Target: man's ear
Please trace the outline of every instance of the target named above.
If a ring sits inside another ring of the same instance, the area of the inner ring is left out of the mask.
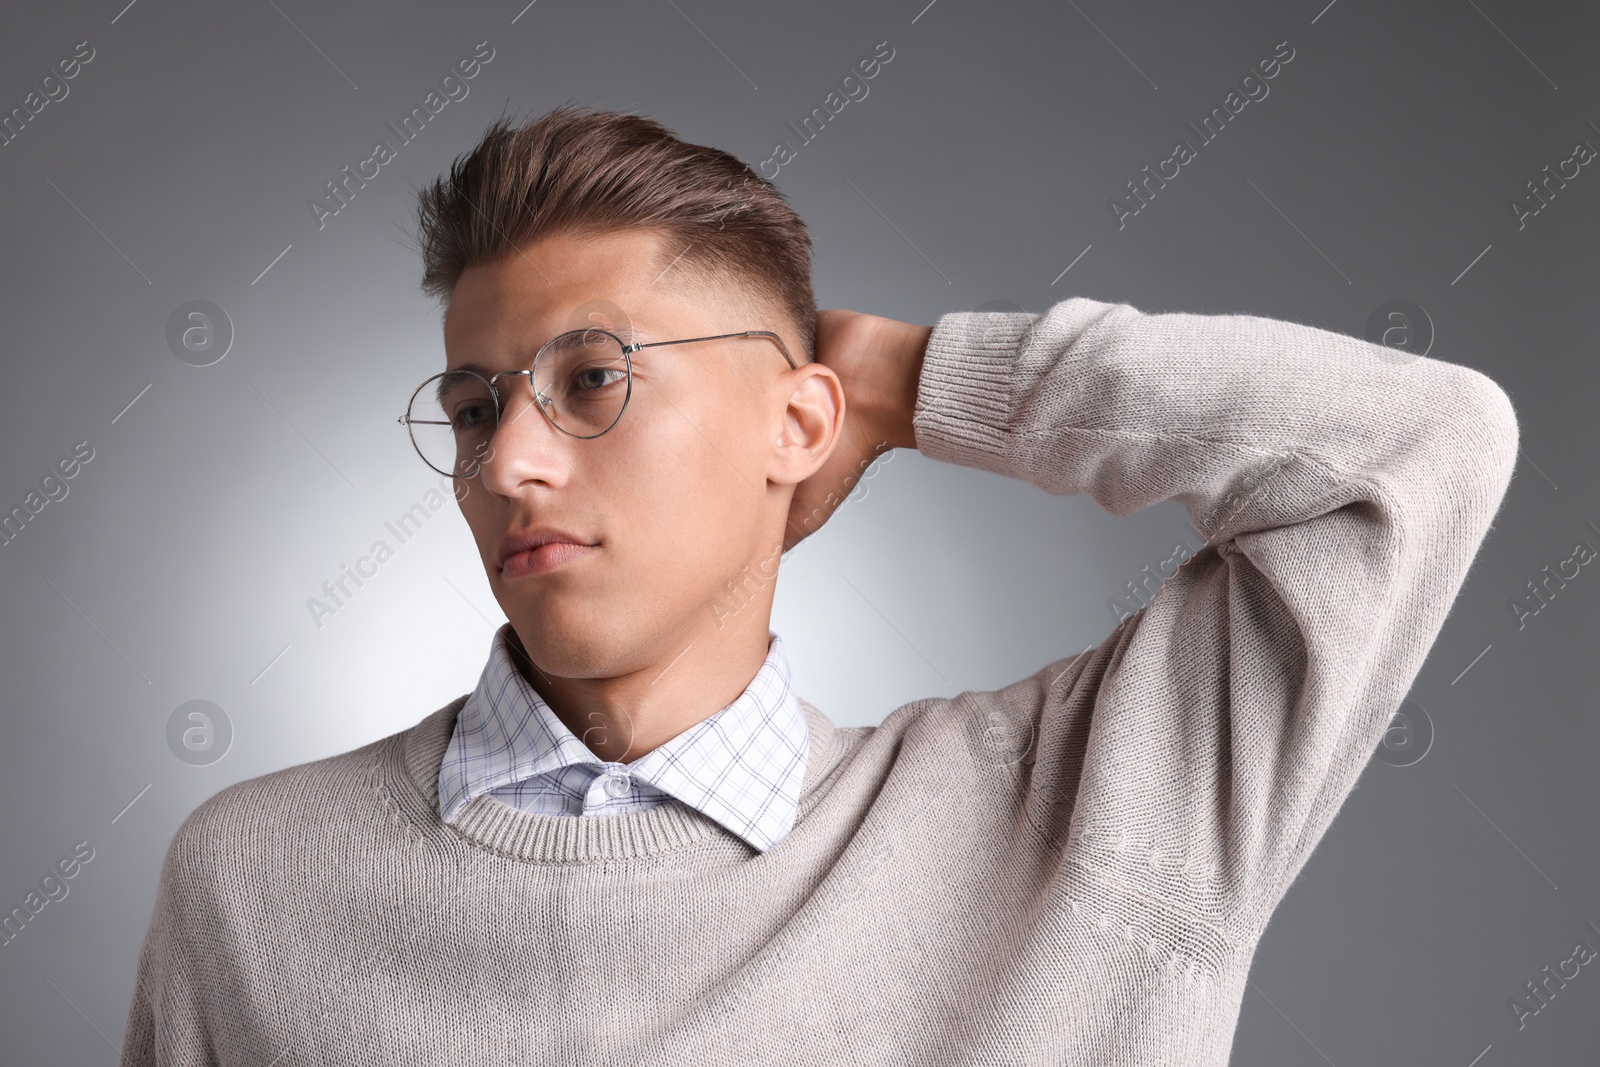
[[[840,439],[846,411],[843,385],[834,370],[817,363],[808,363],[781,376],[776,386],[783,403],[766,470],[767,480],[783,484],[799,484],[822,467]]]

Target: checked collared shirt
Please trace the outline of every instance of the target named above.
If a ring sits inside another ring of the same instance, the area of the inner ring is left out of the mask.
[[[690,805],[764,853],[782,839],[793,827],[808,750],[809,732],[779,635],[770,631],[769,654],[744,692],[733,703],[629,763],[603,761],[561,721],[514,664],[510,622],[497,629],[479,682],[462,707],[441,762],[439,777],[440,815],[451,823],[472,800],[485,793],[524,812],[553,815],[600,816],[643,810],[674,802]]]

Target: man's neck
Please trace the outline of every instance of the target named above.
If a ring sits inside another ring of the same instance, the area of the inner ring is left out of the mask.
[[[610,678],[562,678],[538,668],[513,628],[508,644],[518,670],[569,730],[604,762],[632,762],[732,704],[752,682],[770,650],[769,616],[765,612],[748,622],[673,642],[641,668]]]

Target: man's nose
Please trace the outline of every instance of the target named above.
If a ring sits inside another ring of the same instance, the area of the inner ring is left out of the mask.
[[[556,429],[540,412],[540,406],[526,380],[502,388],[502,409],[499,421],[480,467],[480,476],[491,490],[507,495],[523,482],[534,480],[556,485],[565,481],[569,437]]]

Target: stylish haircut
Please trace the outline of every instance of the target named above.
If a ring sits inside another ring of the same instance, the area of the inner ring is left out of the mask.
[[[444,301],[468,266],[495,261],[528,243],[556,233],[598,235],[628,229],[653,230],[664,237],[659,269],[685,270],[711,282],[732,282],[792,317],[799,344],[796,358],[815,360],[815,300],[810,277],[810,239],[806,226],[777,188],[728,151],[686,143],[657,121],[632,114],[563,105],[515,129],[504,115],[490,126],[479,143],[419,193],[418,217],[424,267],[422,291]],[[778,328],[782,324],[730,323],[728,329]]]

